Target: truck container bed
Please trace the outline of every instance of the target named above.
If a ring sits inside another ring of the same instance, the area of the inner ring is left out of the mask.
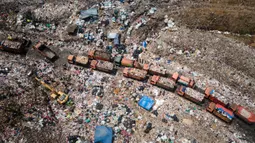
[[[108,53],[104,51],[94,50],[90,51],[89,51],[88,55],[90,59],[100,60],[107,61],[111,61],[111,55]]]
[[[207,108],[207,112],[208,111],[212,113],[216,116],[228,123],[230,123],[234,118],[234,113],[230,110],[219,104],[214,104],[216,103],[211,102]]]
[[[94,69],[101,71],[107,72],[110,73],[114,71],[114,67],[113,63],[106,61],[96,60],[92,60],[91,63],[91,68]]]
[[[139,80],[144,80],[146,78],[147,72],[147,71],[142,70],[134,68],[125,68],[123,71],[123,75],[126,77],[128,77]]]
[[[201,93],[193,89],[188,87],[188,89],[187,87],[184,95],[184,96],[189,99],[193,101],[194,102],[198,103],[202,103],[204,100],[204,94]]]
[[[5,40],[0,43],[0,50],[2,50],[8,52],[19,54],[27,53],[25,52],[27,51],[26,48],[27,47],[30,45],[31,41],[28,41],[23,39],[21,40],[18,41],[18,40],[13,41],[9,40]]]
[[[201,93],[191,88],[183,86],[181,86],[177,89],[177,93],[182,96],[183,96],[188,99],[196,103],[200,104],[204,102],[204,94]]]
[[[206,88],[204,94],[205,92],[205,98],[208,98],[210,101],[216,103],[214,104],[219,104],[225,107],[226,105],[223,101],[219,100],[216,96],[216,93],[214,89],[210,87],[208,87]]]
[[[172,79],[158,76],[157,75],[153,75],[150,82],[152,85],[156,85],[165,89],[168,90],[174,91],[175,87],[175,83]]]
[[[149,74],[156,75],[165,76],[166,74],[166,69],[164,67],[152,64],[144,64],[144,65],[143,69],[149,72]]]
[[[83,66],[87,66],[89,62],[89,60],[87,56],[79,56],[69,55],[68,58],[68,62],[71,64],[75,64]]]
[[[45,45],[40,42],[39,42],[34,46],[32,47],[37,50],[40,54],[51,60],[53,60],[57,58],[57,57],[56,53],[49,48]]]

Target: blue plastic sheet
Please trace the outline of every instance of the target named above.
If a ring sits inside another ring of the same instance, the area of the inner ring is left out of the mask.
[[[147,96],[144,96],[139,100],[138,105],[147,110],[150,110],[153,106],[155,102],[153,99]]]
[[[112,143],[113,135],[113,133],[112,128],[104,126],[96,126],[96,128],[94,138],[94,143]]]

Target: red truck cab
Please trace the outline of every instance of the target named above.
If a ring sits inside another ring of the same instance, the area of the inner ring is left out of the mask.
[[[255,122],[255,114],[249,111],[245,108],[242,106],[236,104],[232,104],[230,107],[234,112],[235,115],[239,117],[245,121],[249,124],[254,124]]]

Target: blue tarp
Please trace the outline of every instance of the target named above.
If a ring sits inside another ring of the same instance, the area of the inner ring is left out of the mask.
[[[186,87],[183,87],[182,90],[182,92],[185,92],[186,91]]]
[[[94,138],[94,143],[112,143],[113,135],[113,133],[112,128],[104,126],[96,126],[96,128]]]
[[[109,33],[107,36],[108,39],[114,39],[114,45],[119,45],[120,44],[119,35],[118,33]]]
[[[144,41],[143,40],[142,45],[145,49],[147,47],[147,43],[148,42]]]
[[[119,37],[118,37],[114,39],[114,45],[119,45],[120,44]]]
[[[147,110],[150,110],[153,106],[155,102],[153,99],[147,96],[144,96],[139,100],[138,105]]]
[[[211,96],[215,91],[216,90],[211,90],[210,93]]]
[[[234,117],[233,113],[232,115],[227,112],[222,108],[217,108],[216,110],[222,114],[225,115],[226,115],[231,121]]]

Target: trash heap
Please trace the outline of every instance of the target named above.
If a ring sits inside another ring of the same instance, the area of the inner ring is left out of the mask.
[[[237,98],[241,92],[234,90],[227,85],[197,72],[175,61],[175,56],[185,54],[188,59],[191,55],[189,49],[184,51],[173,48],[169,50],[164,50],[169,44],[159,39],[161,33],[178,31],[179,27],[175,24],[174,19],[165,14],[160,22],[163,23],[159,32],[143,36],[141,32],[144,28],[148,28],[160,11],[159,7],[150,7],[146,6],[141,10],[134,7],[141,3],[130,0],[94,2],[89,5],[76,1],[69,1],[65,5],[61,2],[57,6],[52,3],[47,3],[29,13],[17,14],[15,24],[28,33],[32,33],[31,40],[39,40],[48,46],[59,55],[59,59],[54,62],[43,59],[43,54],[39,55],[32,47],[25,56],[3,53],[0,60],[0,91],[1,107],[6,102],[4,109],[8,109],[11,100],[24,113],[18,117],[22,118],[21,122],[9,127],[6,126],[0,136],[7,142],[20,140],[29,142],[29,138],[25,136],[25,129],[40,131],[50,127],[49,134],[59,135],[62,140],[70,142],[101,142],[105,143],[118,142],[166,142],[170,143],[179,142],[188,143],[203,142],[211,140],[218,142],[226,141],[246,142],[245,137],[247,132],[243,133],[239,125],[228,125],[207,112],[203,106],[197,105],[179,96],[175,93],[150,84],[149,80],[138,81],[123,76],[124,66],[113,64],[117,70],[116,74],[102,72],[92,69],[89,65],[83,66],[68,63],[67,58],[69,54],[77,56],[87,56],[88,51],[95,50],[104,51],[112,57],[119,57],[128,61],[136,61],[140,64],[148,64],[153,63],[158,71],[171,75],[174,70],[184,76],[191,77],[196,81],[196,87],[204,91],[209,84],[216,88],[213,96],[225,103],[232,102],[241,104],[254,109],[255,105],[247,96]],[[62,104],[51,96],[60,92],[52,92],[59,91],[68,96],[68,100]],[[15,115],[10,115],[5,121],[17,119]],[[131,67],[136,64],[127,62],[126,65]],[[56,133],[59,128],[61,135]],[[195,51],[196,55],[199,56],[199,52]],[[157,54],[158,49],[162,54]],[[189,94],[194,94],[191,90]]]

